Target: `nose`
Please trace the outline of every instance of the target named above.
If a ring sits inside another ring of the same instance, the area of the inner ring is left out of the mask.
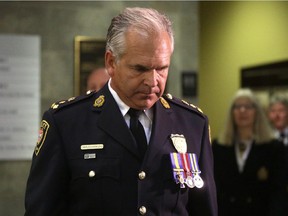
[[[248,109],[244,106],[241,106],[240,108],[240,112],[243,112],[247,110]]]
[[[156,70],[154,69],[152,69],[152,70],[146,73],[145,75],[144,84],[150,87],[154,87],[157,86],[158,82],[158,74]]]

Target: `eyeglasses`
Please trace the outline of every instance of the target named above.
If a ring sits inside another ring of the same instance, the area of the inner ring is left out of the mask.
[[[252,104],[234,104],[233,107],[234,110],[238,110],[242,109],[251,110],[255,108],[256,107]]]

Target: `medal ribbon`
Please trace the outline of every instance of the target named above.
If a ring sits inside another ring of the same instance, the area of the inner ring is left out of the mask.
[[[177,157],[177,160],[179,164],[179,168],[183,170],[184,169],[183,162],[181,158],[181,155],[178,153],[176,153]]]
[[[196,154],[192,153],[187,154],[189,155],[189,159],[190,165],[192,168],[192,172],[195,173],[201,173],[201,171],[199,169],[198,163],[197,159]]]
[[[187,176],[189,175],[191,168],[191,166],[189,162],[189,158],[187,153],[181,153],[181,158],[184,166],[184,170],[186,171]]]
[[[173,170],[177,171],[181,171],[181,169],[177,155],[177,153],[170,153],[170,158],[172,163],[173,169]]]
[[[185,188],[186,183],[188,187],[192,188],[195,186],[198,188],[202,188],[204,183],[202,179],[199,174],[201,173],[200,169],[199,168],[198,162],[196,154],[192,153],[180,153],[172,152],[174,153],[170,153],[170,158],[172,165],[174,178],[176,183],[180,183],[180,188]]]
[[[183,167],[180,155],[177,153],[170,153],[170,159],[172,164],[174,176],[176,183],[180,183],[180,188],[185,188],[184,183],[185,179],[183,175]]]

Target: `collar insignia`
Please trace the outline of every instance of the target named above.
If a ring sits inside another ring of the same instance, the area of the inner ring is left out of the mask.
[[[95,101],[93,105],[95,107],[99,107],[103,106],[103,105],[105,101],[105,96],[104,95],[100,95]]]
[[[170,108],[170,106],[168,102],[162,97],[160,97],[160,101],[165,108],[168,109]]]

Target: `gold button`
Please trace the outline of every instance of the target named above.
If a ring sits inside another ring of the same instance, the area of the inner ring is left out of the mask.
[[[141,171],[138,175],[139,179],[141,180],[145,179],[146,175],[147,174],[143,171]]]
[[[145,206],[141,206],[139,209],[139,213],[142,215],[145,215],[147,211]]]
[[[90,179],[91,178],[95,176],[95,171],[91,170],[88,175],[89,175]]]

